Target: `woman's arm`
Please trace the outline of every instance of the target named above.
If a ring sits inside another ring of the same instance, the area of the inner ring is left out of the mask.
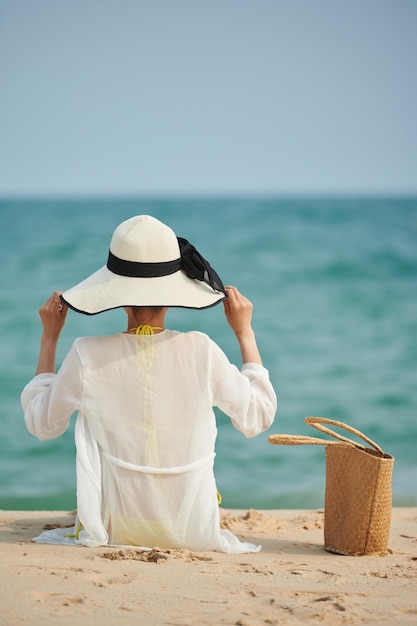
[[[43,330],[41,340],[39,356],[36,374],[47,373],[56,373],[56,352],[58,340],[65,323],[68,307],[62,303],[59,297],[61,292],[54,292],[47,301],[43,304],[39,310]]]
[[[215,391],[214,396],[214,404],[227,415],[231,418],[233,425],[247,437],[254,437],[270,427],[274,419],[277,408],[277,398],[273,387],[269,379],[269,373],[263,366],[252,325],[252,312],[253,308],[251,302],[234,287],[228,286],[225,289],[228,297],[224,302],[225,315],[228,322],[235,334],[240,347],[243,364],[241,371],[231,365],[224,353],[217,353],[211,369],[212,387]]]
[[[235,334],[240,347],[243,363],[256,363],[262,365],[262,360],[257,346],[255,334],[251,325],[253,305],[245,296],[238,291],[236,287],[228,286],[225,289],[228,297],[224,301],[224,306],[226,318],[228,322]]]
[[[42,440],[57,438],[65,432],[68,427],[70,418],[74,411],[79,410],[82,392],[82,382],[81,367],[78,354],[74,344],[69,353],[65,358],[58,374],[56,374],[56,350],[59,337],[65,323],[68,307],[61,303],[59,296],[61,292],[54,292],[39,310],[43,330],[41,340],[39,357],[36,375],[41,374],[45,376],[35,376],[24,388],[21,395],[21,402],[25,417],[25,423],[30,433]]]

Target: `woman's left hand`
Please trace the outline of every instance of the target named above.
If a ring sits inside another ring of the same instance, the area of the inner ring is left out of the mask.
[[[68,307],[61,301],[59,297],[62,292],[56,291],[50,297],[39,309],[39,314],[43,328],[43,332],[44,336],[53,339],[58,339],[59,336],[65,324]]]

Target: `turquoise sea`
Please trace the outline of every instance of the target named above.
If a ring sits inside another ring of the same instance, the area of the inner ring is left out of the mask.
[[[0,509],[74,509],[75,487],[73,425],[61,439],[41,443],[26,431],[20,404],[20,392],[35,371],[40,332],[37,310],[53,291],[69,288],[105,263],[112,231],[121,221],[137,214],[150,214],[169,224],[177,234],[190,240],[211,263],[226,284],[234,284],[254,302],[254,325],[261,352],[280,401],[275,423],[268,432],[248,441],[232,427],[228,419],[219,412],[216,474],[225,507],[254,508],[304,508],[324,506],[325,454],[321,446],[285,447],[269,445],[267,435],[278,432],[316,435],[303,421],[306,415],[320,415],[344,421],[364,432],[395,457],[393,496],[395,506],[417,506],[417,198],[388,198],[174,199],[44,200],[0,201],[0,325],[1,341],[0,364]],[[209,333],[236,364],[240,364],[238,347],[220,306],[204,311],[170,310],[166,325],[182,330],[194,328]],[[59,348],[60,362],[74,339],[80,335],[113,333],[125,328],[124,312],[114,311],[90,318],[70,311]]]

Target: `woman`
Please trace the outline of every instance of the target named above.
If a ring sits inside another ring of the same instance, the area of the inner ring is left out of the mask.
[[[82,530],[72,539],[64,538],[60,530],[42,534],[38,541],[70,541],[90,546],[107,545],[132,545],[240,552],[259,550],[255,545],[241,543],[231,532],[220,529],[216,487],[213,469],[215,442],[217,432],[213,407],[217,406],[231,418],[233,425],[249,438],[269,428],[276,412],[276,396],[262,363],[251,324],[252,304],[234,287],[224,287],[218,275],[190,243],[176,236],[169,227],[150,216],[136,216],[120,224],[113,234],[107,264],[85,280],[64,293],[55,292],[39,311],[43,328],[37,374],[23,390],[21,398],[28,430],[41,440],[59,437],[66,430],[73,411],[78,412],[75,430],[78,516]],[[240,372],[208,336],[199,332],[183,333],[165,329],[165,316],[170,306],[202,309],[214,305],[224,301],[225,316],[236,336],[241,350],[243,365]],[[127,314],[127,331],[109,336],[80,338],[76,340],[56,374],[56,346],[69,309],[91,315],[122,306]]]

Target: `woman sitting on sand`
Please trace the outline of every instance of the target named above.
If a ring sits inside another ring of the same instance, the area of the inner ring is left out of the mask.
[[[202,550],[216,549],[233,553],[258,550],[257,546],[241,543],[231,532],[220,529],[216,486],[213,469],[217,429],[213,407],[217,406],[230,417],[234,426],[250,438],[271,427],[276,410],[276,397],[267,372],[263,366],[251,325],[252,305],[235,287],[224,287],[217,274],[189,242],[176,236],[168,226],[149,216],[138,216],[121,223],[113,234],[107,265],[68,291],[54,293],[39,311],[43,328],[37,374],[23,390],[21,398],[28,430],[41,440],[56,438],[65,433],[74,410],[78,412],[75,430],[78,518],[82,528],[73,540],[66,538],[60,530],[41,534],[40,541],[81,543],[88,546],[125,545]],[[243,365],[240,372],[208,336],[199,332],[181,332],[165,329],[165,317],[169,306],[203,309],[214,305],[223,300],[226,318],[236,336],[241,350]],[[79,338],[75,341],[57,374],[55,368],[57,343],[69,308],[90,315],[123,306],[128,318],[127,331],[109,336]]]

